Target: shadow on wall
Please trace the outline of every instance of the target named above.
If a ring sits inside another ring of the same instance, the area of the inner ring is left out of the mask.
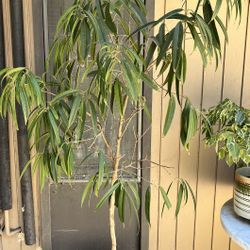
[[[215,151],[215,150],[212,146],[211,148],[205,145],[203,141],[202,140],[203,145],[201,145],[203,152],[203,157],[199,158],[202,159],[199,163],[200,167],[202,165],[202,161],[209,161],[205,163],[207,166],[210,161],[211,163],[211,168],[207,168],[205,172],[203,169],[203,173],[199,173],[198,179],[199,177],[199,181],[201,181],[205,183],[207,182],[212,183],[216,182],[214,181],[216,180],[218,184],[223,185],[229,186],[233,186],[233,182],[234,176],[235,167],[233,166],[229,167],[224,160],[218,160]],[[223,173],[225,173],[218,178],[217,179],[217,174],[218,172]]]

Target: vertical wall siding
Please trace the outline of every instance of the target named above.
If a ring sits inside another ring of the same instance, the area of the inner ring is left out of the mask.
[[[238,246],[228,238],[220,223],[220,210],[223,204],[233,196],[233,168],[228,168],[223,161],[218,161],[213,148],[205,147],[200,130],[192,141],[189,154],[180,146],[179,135],[180,113],[176,112],[174,123],[168,135],[162,139],[160,134],[166,110],[168,99],[155,92],[153,96],[152,153],[152,160],[174,168],[169,170],[170,174],[162,169],[152,167],[152,182],[166,187],[175,177],[180,177],[189,181],[196,195],[197,201],[196,213],[191,202],[181,210],[179,217],[175,220],[173,211],[166,212],[161,219],[161,212],[162,200],[155,188],[153,196],[154,200],[152,208],[152,217],[156,219],[151,226],[150,239],[150,250],[240,250]],[[250,108],[250,60],[249,1],[244,1],[243,14],[241,24],[231,20],[227,25],[229,36],[229,44],[224,43],[221,63],[216,72],[214,63],[210,65],[204,70],[200,58],[197,52],[192,53],[193,48],[189,40],[185,44],[185,48],[188,58],[188,77],[183,89],[184,95],[188,96],[197,108],[207,108],[217,103],[227,97],[238,103]],[[163,14],[163,12],[181,5],[181,1],[169,0],[156,1],[155,14],[156,18]],[[188,8],[192,8],[197,2],[196,0],[188,1]],[[222,19],[226,22],[226,12],[222,10],[221,15]],[[177,190],[172,190],[171,198],[175,199]],[[158,79],[159,83],[162,83],[162,79]]]

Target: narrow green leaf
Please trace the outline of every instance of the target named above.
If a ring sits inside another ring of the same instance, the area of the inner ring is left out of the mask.
[[[201,56],[203,63],[204,66],[207,66],[207,60],[206,49],[203,44],[194,26],[188,23],[188,26],[193,38],[195,47],[197,46]]]
[[[188,19],[187,16],[181,14],[179,13],[183,11],[183,9],[182,8],[176,9],[167,13],[157,20],[155,21],[151,21],[139,27],[139,28],[132,32],[130,36],[134,35],[134,34],[147,28],[151,26],[155,26],[159,24],[161,22],[166,19],[175,19],[186,20]]]
[[[145,212],[146,218],[149,224],[150,224],[150,211],[151,195],[151,191],[150,186],[149,186],[146,191],[145,196]]]
[[[173,40],[172,54],[173,62],[173,69],[176,70],[178,64],[178,60],[181,56],[182,47],[183,37],[183,27],[182,22],[179,22],[174,29]]]
[[[68,90],[58,94],[50,101],[50,105],[52,106],[58,102],[62,100],[66,97],[71,96],[74,94],[78,93],[80,91],[76,89],[70,89],[72,90]]]
[[[172,29],[171,31],[164,36],[164,38],[162,38],[162,41],[159,46],[160,48],[159,54],[158,54],[156,62],[156,66],[158,66],[160,64],[161,60],[165,58],[169,49],[170,49],[171,43],[172,43],[175,30],[176,29]]]
[[[84,60],[86,59],[89,53],[90,49],[91,37],[91,33],[90,28],[87,21],[85,20],[83,20],[81,26],[81,40],[82,56]]]
[[[37,99],[37,104],[40,105],[42,103],[41,88],[36,77],[31,73],[28,75],[33,88],[34,93]]]
[[[187,133],[186,144],[188,144],[190,140],[195,134],[197,130],[198,122],[197,114],[194,108],[192,107],[190,107],[190,110],[188,120],[188,124]]]
[[[97,202],[96,208],[100,208],[103,204],[103,203],[107,201],[110,196],[115,192],[117,188],[121,185],[120,182],[116,182],[103,196],[98,203]]]
[[[133,208],[135,213],[137,223],[138,227],[140,226],[139,211],[139,209],[138,209],[136,204],[134,200],[131,196],[130,192],[126,190],[126,196],[127,194],[129,204],[132,205]]]
[[[69,119],[68,124],[68,130],[76,120],[77,114],[78,114],[82,99],[81,95],[77,95],[74,99],[72,105]]]
[[[124,62],[121,63],[121,69],[122,67],[123,74],[127,83],[128,88],[129,90],[129,92],[132,98],[133,99],[135,100],[137,98],[138,94],[137,88],[136,86],[137,82],[136,84],[137,79],[133,77],[130,66],[126,65],[128,64]]]
[[[66,167],[68,168],[66,168],[67,172],[66,173],[68,177],[71,177],[72,175],[74,163],[73,155],[73,151],[72,146],[69,146],[67,157],[67,163]]]
[[[221,47],[219,35],[217,30],[215,22],[212,17],[214,12],[213,11],[210,3],[207,1],[203,6],[204,17],[205,21],[208,25],[208,26],[211,31],[212,40],[213,44],[214,47],[220,50]]]
[[[172,86],[174,77],[174,73],[173,68],[171,63],[171,66],[170,66],[168,74],[165,80],[163,85],[169,84],[168,85],[168,92],[170,96],[172,93]]]
[[[162,195],[162,197],[164,201],[164,203],[169,210],[172,206],[172,205],[167,194],[164,189],[160,186],[159,188]]]
[[[127,182],[128,185],[132,192],[136,202],[136,205],[137,211],[140,207],[140,198],[138,189],[137,184],[129,182]]]
[[[106,39],[103,28],[101,27],[100,26],[97,19],[96,18],[90,11],[85,11],[86,15],[90,18],[89,19],[91,22],[94,28],[99,41],[99,42],[103,43],[106,42]]]
[[[54,133],[55,139],[56,137],[56,141],[59,145],[60,141],[60,135],[58,126],[51,110],[49,110],[48,113],[48,118],[50,122],[50,126],[52,127]]]
[[[95,195],[98,197],[99,191],[101,186],[103,182],[104,174],[105,163],[105,159],[104,155],[102,151],[100,151],[98,155],[99,157],[98,175],[95,191]]]
[[[181,132],[180,136],[182,144],[184,147],[186,144],[187,138],[188,122],[189,115],[190,111],[190,104],[188,100],[186,100],[185,105],[182,111],[181,118],[181,129],[180,134]]]
[[[172,95],[169,100],[167,113],[165,119],[163,131],[163,134],[166,135],[169,130],[170,127],[174,116],[176,105],[175,99],[174,95]]]
[[[177,100],[179,104],[180,105],[181,105],[181,101],[180,94],[181,90],[180,81],[176,76],[175,78],[175,84],[176,94]]]
[[[196,200],[195,195],[190,185],[186,180],[185,182],[188,188],[190,193],[191,193],[192,200],[193,200],[194,207],[196,210]]]
[[[85,101],[82,101],[81,106],[79,112],[79,118],[76,130],[76,138],[77,140],[81,140],[83,136],[84,130],[86,119],[86,106]]]
[[[22,108],[24,119],[26,125],[27,121],[29,114],[29,104],[27,96],[24,90],[21,90],[19,94],[20,98],[20,103]]]
[[[119,188],[116,189],[115,194],[115,205],[118,209],[119,203],[119,199],[120,193],[122,186],[121,184],[119,187]]]
[[[9,68],[5,71],[2,71],[4,75],[3,74],[2,80],[13,74],[18,73],[18,74],[22,72],[23,70],[24,72],[22,73],[25,73],[26,68],[24,67],[18,67],[16,68]]]
[[[152,41],[148,50],[146,54],[145,65],[145,66],[147,69],[149,65],[153,58],[154,53],[156,49],[156,45],[154,41]]]
[[[124,210],[125,206],[125,190],[121,185],[121,189],[119,195],[118,208],[118,212],[119,218],[122,223],[124,223],[124,212],[125,208]]]
[[[213,12],[212,19],[212,20],[216,18],[221,8],[222,2],[222,0],[216,0],[216,4]]]
[[[183,197],[183,187],[184,186],[180,185],[179,186],[177,197],[177,202],[176,206],[175,215],[178,216],[180,210]]]
[[[110,30],[115,34],[117,34],[117,29],[115,24],[112,18],[110,11],[111,11],[110,8],[110,3],[108,3],[105,9],[105,21]]]
[[[94,133],[97,134],[97,115],[95,107],[92,101],[90,99],[88,103],[89,103],[89,104],[91,116],[91,119],[93,127]]]
[[[150,88],[154,90],[158,90],[158,86],[157,86],[156,82],[149,77],[143,72],[141,74],[141,78],[145,84],[149,86]]]
[[[119,80],[116,79],[115,83],[114,84],[114,98],[116,105],[117,106],[121,116],[122,114],[123,116],[123,101],[121,87],[122,86]]]
[[[110,108],[113,115],[114,102],[115,92],[114,94],[115,82],[112,86],[110,96]]]
[[[227,29],[220,18],[218,16],[215,18],[221,28],[222,31],[225,37],[226,41],[227,43],[229,39],[228,38],[228,34]]]
[[[177,69],[176,76],[180,82],[184,83],[186,78],[186,73],[187,61],[185,51],[183,50],[181,54],[181,57],[179,61]]]
[[[81,202],[81,206],[82,206],[86,198],[88,193],[89,193],[89,191],[93,185],[95,177],[96,176],[92,176],[90,179],[83,192]]]

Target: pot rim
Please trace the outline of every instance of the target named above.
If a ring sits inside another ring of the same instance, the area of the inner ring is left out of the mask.
[[[250,167],[244,167],[237,169],[235,172],[235,181],[241,182],[242,183],[246,183],[250,185]]]

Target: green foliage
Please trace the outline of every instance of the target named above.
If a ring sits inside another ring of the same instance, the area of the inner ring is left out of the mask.
[[[230,100],[226,99],[220,103],[216,106],[212,107],[205,112],[202,121],[202,131],[205,136],[205,140],[206,144],[210,146],[214,146],[219,159],[224,159],[229,166],[236,164],[240,165],[242,163],[246,164],[246,165],[250,163],[250,110],[244,108],[239,106]]]
[[[198,0],[195,10],[182,8],[178,8],[170,11],[157,20],[149,22],[136,29],[132,34],[152,28],[159,25],[159,29],[157,33],[148,39],[148,52],[146,58],[146,66],[150,65],[159,68],[159,74],[165,76],[164,85],[166,93],[170,95],[174,94],[181,105],[181,96],[183,84],[185,83],[187,67],[186,53],[183,49],[183,42],[186,40],[192,40],[194,45],[194,49],[198,48],[204,67],[213,59],[215,59],[217,68],[221,55],[221,38],[218,31],[220,28],[227,42],[228,37],[225,25],[218,15],[222,5],[222,0],[217,0],[214,8],[210,0]],[[187,107],[192,105],[186,102],[185,106],[182,110],[181,142],[187,149],[190,140],[194,133],[197,126],[197,118],[196,110],[190,107],[191,111],[187,116]],[[241,19],[242,7],[242,0],[226,0],[228,18],[234,10],[237,18]],[[175,107],[173,102],[174,98],[171,97],[166,115],[164,129],[163,133],[166,134],[171,124]],[[175,20],[177,24],[171,29],[167,29],[168,21]],[[188,3],[185,1],[184,6]]]
[[[116,125],[121,121],[125,123],[121,128],[123,136],[130,123],[140,110],[148,114],[146,97],[142,95],[143,83],[153,90],[157,91],[161,90],[170,96],[163,132],[166,135],[171,125],[178,101],[182,112],[181,119],[181,142],[187,148],[192,137],[197,129],[197,112],[188,99],[182,107],[182,87],[186,80],[187,60],[183,45],[187,39],[191,40],[201,55],[204,67],[214,58],[218,64],[221,54],[221,38],[217,30],[221,29],[227,41],[226,27],[218,15],[222,2],[218,0],[213,8],[209,0],[198,0],[196,9],[187,11],[183,8],[177,8],[167,13],[157,20],[150,21],[146,19],[146,11],[142,0],[88,0],[84,1],[76,0],[72,6],[62,15],[58,23],[55,37],[47,63],[47,70],[41,78],[25,68],[8,68],[0,71],[0,78],[5,81],[0,99],[0,113],[4,118],[10,112],[18,129],[16,114],[16,101],[21,105],[28,130],[28,135],[37,153],[32,160],[32,166],[40,172],[41,186],[48,177],[57,183],[61,176],[71,178],[74,169],[75,159],[74,149],[82,143],[88,144],[88,154],[82,161],[86,161],[91,155],[97,155],[99,163],[97,173],[90,177],[82,196],[82,204],[92,192],[98,197],[102,188],[109,188],[100,198],[97,207],[101,207],[114,194],[120,220],[124,222],[125,201],[136,212],[137,218],[141,204],[139,183],[132,181],[126,181],[121,175],[125,173],[134,178],[134,172],[127,170],[126,162],[119,159],[119,175],[116,181],[110,186],[110,178],[114,173],[115,150],[118,151],[117,146],[108,141],[105,132],[108,119],[112,118]],[[208,112],[208,118],[203,122],[209,145],[217,141],[226,141],[225,147],[228,151],[228,162],[242,160],[249,163],[249,139],[245,149],[242,143],[249,134],[249,124],[239,124],[238,120],[242,120],[242,113],[237,113],[236,126],[231,125],[222,127],[234,132],[218,139],[206,126],[212,127],[217,121],[222,122],[223,117],[210,116]],[[189,192],[195,202],[191,188],[185,180],[177,180],[178,191],[176,211],[177,216],[182,204],[187,203]],[[226,0],[229,16],[235,9],[236,17],[240,18],[242,10],[242,0]],[[166,192],[163,187],[158,187],[164,203],[163,208],[173,206],[168,196],[172,183]],[[150,224],[150,208],[151,192],[149,187],[145,194],[145,213]],[[163,85],[159,86],[150,73],[152,68],[157,69],[160,75],[165,77]],[[227,157],[222,148],[220,142],[217,147],[221,158]],[[159,24],[159,31],[150,37],[151,29]],[[144,44],[138,44],[138,33],[144,36]],[[169,30],[167,22],[175,20],[176,24]],[[31,166],[29,161],[24,169]],[[121,139],[118,133],[117,140]]]

